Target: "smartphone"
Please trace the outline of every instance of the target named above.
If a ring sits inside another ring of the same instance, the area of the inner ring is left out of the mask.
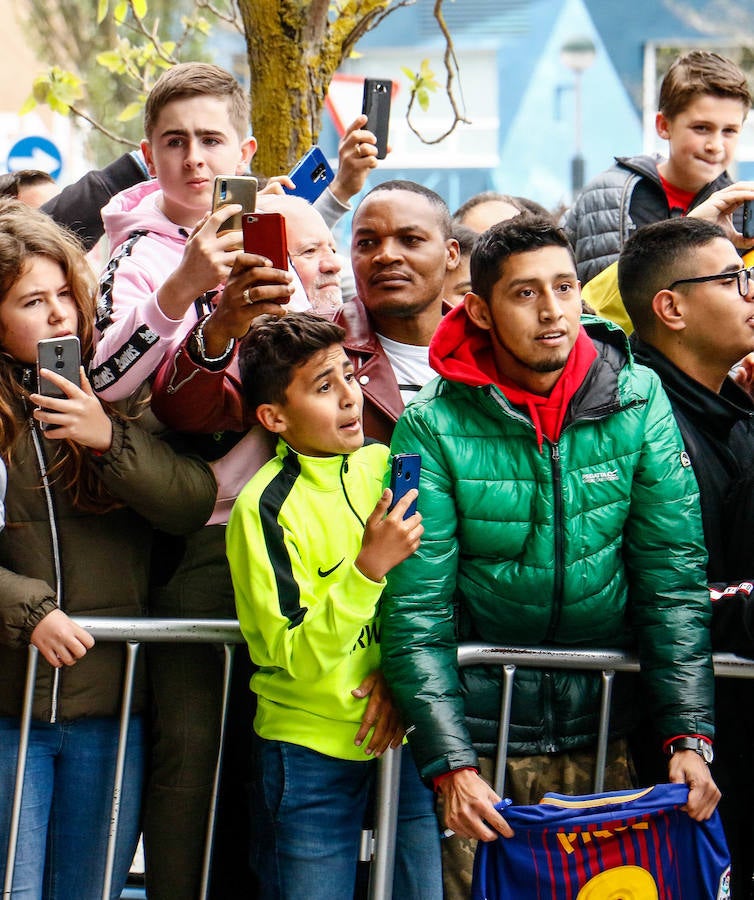
[[[322,151],[318,146],[314,146],[296,163],[289,173],[289,177],[294,181],[295,188],[282,188],[286,193],[304,198],[312,203],[317,199],[334,177],[334,173]]]
[[[234,204],[239,204],[243,207],[241,212],[233,215],[218,228],[218,234],[231,230],[242,230],[242,215],[254,212],[258,185],[258,179],[252,176],[216,176],[214,180],[212,208],[213,212],[225,205]]]
[[[37,343],[37,377],[38,387],[37,392],[47,397],[64,399],[68,396],[48,379],[41,376],[40,370],[44,368],[59,374],[80,388],[80,377],[81,355],[79,338],[73,335],[68,335],[63,337],[42,340]],[[42,429],[50,429],[58,426],[41,423]]]
[[[375,134],[377,141],[377,159],[384,159],[387,153],[390,108],[393,82],[390,80],[366,78],[364,82],[364,89],[362,107],[362,113],[368,117],[365,128]]]
[[[288,257],[285,224],[285,219],[281,214],[272,212],[245,214],[242,219],[243,247],[245,252],[259,254],[268,258],[272,261],[274,268],[288,270]]]
[[[746,238],[754,238],[754,200],[746,200],[743,204],[743,218],[742,235]]]
[[[396,503],[412,488],[418,489],[421,464],[421,456],[417,454],[395,454],[392,460],[390,486],[393,496],[389,509],[392,510]],[[413,500],[404,515],[404,520],[417,512],[417,500]]]

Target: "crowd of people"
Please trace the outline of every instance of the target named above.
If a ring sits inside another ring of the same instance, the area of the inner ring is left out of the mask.
[[[748,681],[714,681],[712,651],[754,655],[754,528],[754,271],[745,266],[754,242],[741,234],[741,205],[754,197],[754,183],[733,183],[728,174],[751,99],[744,73],[718,54],[696,50],[676,59],[662,82],[656,124],[669,156],[622,158],[585,188],[561,220],[529,199],[486,191],[452,214],[439,194],[413,181],[385,180],[364,193],[353,212],[350,260],[340,255],[331,231],[378,164],[375,138],[359,115],[341,138],[336,176],[314,204],[282,191],[295,186],[286,175],[265,181],[256,208],[284,215],[290,267],[279,269],[223,225],[240,207],[211,208],[214,177],[248,173],[256,149],[245,92],[228,71],[205,63],[183,63],[163,72],[147,98],[142,147],[54,195],[21,193],[41,180],[7,176],[0,201],[0,453],[7,475],[0,546],[0,878],[5,877],[28,646],[40,651],[11,896],[51,900],[101,898],[118,739],[123,647],[93,640],[76,616],[238,618],[249,652],[236,656],[217,818],[211,898],[345,898],[363,895],[359,834],[372,815],[376,763],[389,748],[402,749],[394,896],[422,900],[470,897],[474,846],[513,835],[492,785],[502,687],[497,668],[457,666],[458,644],[472,640],[527,647],[626,649],[639,655],[642,676],[617,679],[604,788],[618,790],[668,781],[688,786],[687,815],[704,822],[719,808],[732,858],[730,895],[749,899],[754,869],[754,706]],[[149,900],[197,898],[221,732],[223,657],[215,645],[149,644],[137,672],[110,895],[119,898],[141,833]],[[598,676],[580,671],[519,670],[513,688],[505,791],[516,804],[537,804],[547,790],[582,795],[592,789],[600,705]],[[61,397],[41,396],[36,378],[37,343],[74,335],[81,341],[79,384],[42,369]],[[421,454],[420,485],[395,502],[389,484],[391,453]],[[105,234],[110,255],[97,283],[87,253]]]

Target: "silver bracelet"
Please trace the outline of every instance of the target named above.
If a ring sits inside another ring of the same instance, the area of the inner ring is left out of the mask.
[[[210,364],[217,364],[225,361],[227,357],[231,355],[235,346],[235,339],[231,337],[224,351],[218,357],[209,357],[206,352],[206,347],[204,337],[204,326],[210,317],[207,316],[200,321],[193,334],[196,344],[197,354],[203,362]]]

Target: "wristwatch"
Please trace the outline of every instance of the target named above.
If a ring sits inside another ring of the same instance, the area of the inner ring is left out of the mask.
[[[676,752],[684,750],[692,750],[701,756],[707,764],[713,763],[714,755],[713,748],[709,741],[695,737],[680,737],[673,740],[667,749],[668,756],[672,756]]]

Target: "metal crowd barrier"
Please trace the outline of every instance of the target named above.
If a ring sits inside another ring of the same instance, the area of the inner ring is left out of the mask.
[[[206,900],[209,884],[218,788],[220,779],[233,655],[236,645],[245,643],[235,620],[124,619],[96,617],[74,619],[98,641],[119,641],[127,643],[126,666],[123,685],[119,740],[102,899],[108,900],[110,894],[131,701],[137,656],[142,642],[222,643],[225,647],[221,732],[205,845],[200,900]],[[617,672],[639,672],[639,664],[635,657],[624,652],[605,650],[559,650],[506,647],[477,643],[459,646],[458,665],[496,665],[503,669],[498,748],[495,763],[495,791],[502,796],[504,791],[512,691],[517,667],[600,671],[602,685],[594,783],[595,794],[603,789],[610,712],[614,677]],[[388,750],[379,760],[374,834],[366,833],[362,843],[361,860],[371,860],[369,891],[369,900],[387,900],[391,899],[400,772],[400,750]],[[3,896],[10,900],[16,852],[38,651],[30,645],[21,722],[21,730]],[[716,677],[754,678],[754,662],[731,654],[717,654],[714,658]]]

